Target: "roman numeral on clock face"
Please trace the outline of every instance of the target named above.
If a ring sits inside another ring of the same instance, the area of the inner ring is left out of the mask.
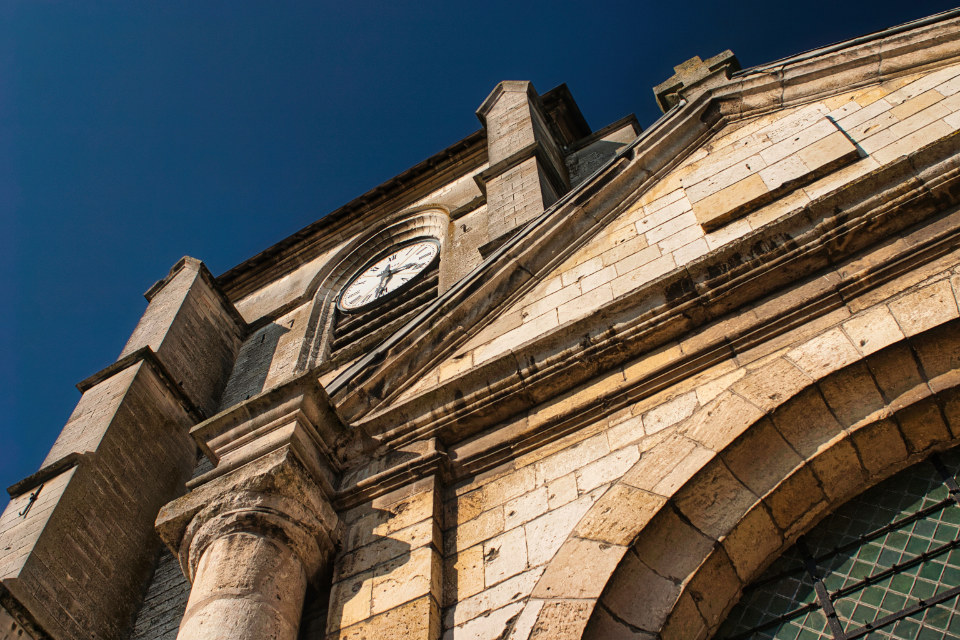
[[[439,251],[437,243],[431,240],[423,240],[393,250],[365,268],[362,272],[356,275],[343,291],[340,297],[339,305],[342,310],[350,311],[371,304],[406,285],[431,264]]]

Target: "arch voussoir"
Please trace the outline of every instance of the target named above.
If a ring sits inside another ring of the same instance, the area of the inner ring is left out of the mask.
[[[952,446],[960,440],[960,321],[953,320],[876,349],[857,351],[845,332],[829,330],[807,343],[766,360],[694,412],[650,450],[587,512],[545,570],[532,595],[543,604],[530,638],[710,638],[742,592],[782,551],[833,509],[860,492],[933,451]],[[826,359],[811,357],[805,348],[815,345],[833,355]],[[551,613],[560,607],[566,612],[562,623]]]

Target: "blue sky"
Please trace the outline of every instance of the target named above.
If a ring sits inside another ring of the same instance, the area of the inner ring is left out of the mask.
[[[706,58],[730,47],[747,67],[951,8],[939,2],[736,2],[481,2],[157,2],[57,2],[5,0],[0,5],[0,295],[0,484],[4,487],[35,471],[80,396],[72,385],[114,361],[147,304],[141,294],[184,254],[202,259],[216,275],[479,128],[474,111],[500,79],[530,79],[541,93],[565,81],[594,129],[633,112],[645,127],[659,115],[650,88],[672,75],[672,67],[696,54]]]

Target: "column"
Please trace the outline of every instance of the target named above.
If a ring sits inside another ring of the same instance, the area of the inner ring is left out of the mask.
[[[190,482],[192,491],[163,507],[157,520],[157,532],[178,557],[183,572],[193,584],[178,638],[185,640],[296,640],[307,583],[317,579],[331,560],[339,533],[339,519],[330,502],[339,468],[335,445],[347,436],[317,380],[305,376],[238,405],[194,427],[191,432],[200,447],[217,465],[212,471]]]

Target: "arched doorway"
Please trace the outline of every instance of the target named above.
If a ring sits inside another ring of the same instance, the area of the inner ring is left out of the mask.
[[[960,447],[918,463],[850,500],[806,534],[770,566],[762,576],[749,586],[715,637],[725,640],[904,639],[940,640],[960,638],[960,489],[956,483],[960,468]]]

